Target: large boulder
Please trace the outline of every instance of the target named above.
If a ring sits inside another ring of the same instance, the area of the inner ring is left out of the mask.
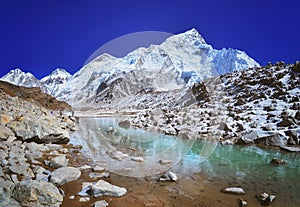
[[[7,126],[10,130],[14,132],[15,136],[16,136],[24,141],[28,142],[33,141],[37,143],[44,143],[63,144],[68,143],[70,139],[69,137],[69,133],[65,130],[61,129],[61,128],[55,121],[51,121],[46,119],[35,120],[36,117],[32,119],[26,118],[25,118],[20,121],[15,120],[8,123]]]
[[[63,197],[59,191],[59,190],[54,184],[47,182],[43,180],[26,180],[18,183],[17,183],[13,192],[13,198],[19,202],[22,206],[44,206],[59,207],[63,201]]]
[[[275,134],[273,134],[268,136],[262,137],[255,139],[255,143],[258,144],[260,144],[270,146],[285,146],[287,143],[286,138],[281,135],[277,133]]]
[[[91,191],[91,195],[94,197],[106,196],[110,196],[119,197],[125,195],[127,191],[125,188],[119,187],[111,184],[103,180],[99,180],[96,184],[92,186]]]
[[[81,172],[78,168],[72,167],[62,167],[53,171],[51,175],[50,182],[51,182],[58,185],[62,185],[66,183],[71,181],[76,180],[81,176]]]

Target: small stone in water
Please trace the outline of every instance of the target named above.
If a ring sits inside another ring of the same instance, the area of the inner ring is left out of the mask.
[[[272,164],[285,164],[288,162],[285,160],[277,158],[273,158],[271,161]]]
[[[172,163],[172,160],[159,160],[159,163],[163,165],[165,164],[169,164]]]
[[[144,158],[142,157],[132,157],[131,160],[138,162],[144,162]]]

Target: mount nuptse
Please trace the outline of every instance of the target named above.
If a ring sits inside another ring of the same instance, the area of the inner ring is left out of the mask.
[[[230,72],[259,66],[259,64],[242,51],[234,49],[224,49],[218,50],[209,45],[195,29],[192,29],[187,32],[172,36],[167,39],[160,45],[152,45],[147,48],[141,47],[129,53],[123,58],[114,57],[108,54],[103,54],[92,61],[83,67],[72,76],[66,72],[58,71],[54,71],[51,75],[44,78],[40,81],[29,81],[36,84],[30,84],[24,79],[35,78],[30,74],[24,74],[18,70],[16,74],[11,71],[1,79],[19,85],[31,87],[41,87],[43,91],[50,94],[75,106],[90,106],[101,100],[123,99],[127,97],[142,91],[167,91],[182,88],[186,86],[191,86],[195,83],[212,76],[221,75]],[[19,74],[22,74],[22,79]]]

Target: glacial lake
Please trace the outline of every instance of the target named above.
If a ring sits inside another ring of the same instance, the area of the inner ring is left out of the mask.
[[[252,195],[266,192],[277,196],[272,206],[300,206],[300,153],[291,153],[283,151],[277,148],[251,145],[252,146],[221,145],[216,141],[204,141],[189,139],[186,140],[175,137],[133,128],[124,129],[118,126],[116,120],[112,118],[79,118],[79,130],[73,135],[72,142],[83,146],[83,152],[88,156],[96,163],[105,165],[110,172],[132,177],[143,177],[165,172],[171,170],[177,174],[180,178],[186,175],[201,174],[210,178],[220,180],[225,184],[243,187],[245,191]],[[287,164],[281,165],[275,165],[270,163],[273,158],[279,158],[287,161]],[[142,162],[136,158],[143,158]]]

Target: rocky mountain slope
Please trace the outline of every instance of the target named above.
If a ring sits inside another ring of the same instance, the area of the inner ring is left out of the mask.
[[[259,144],[277,146],[298,145],[300,138],[300,104],[299,100],[300,94],[300,82],[299,63],[291,64],[278,63],[275,65],[269,65],[265,67],[255,68],[230,73],[217,77],[206,79],[190,88],[156,93],[151,93],[147,92],[136,94],[127,100],[127,105],[118,104],[119,111],[143,111],[128,120],[131,125],[150,130],[160,131],[167,134],[182,136],[187,136],[194,138],[202,139],[206,137],[211,137],[225,144],[250,144],[255,143]]]
[[[68,129],[74,128],[74,122],[66,116],[54,110],[67,110],[71,107],[64,102],[59,102],[49,95],[41,92],[40,88],[29,88],[13,85],[6,82],[0,81],[0,161],[0,206],[59,206],[63,199],[63,196],[57,187],[52,183],[48,182],[49,171],[44,168],[43,157],[47,152],[62,149],[58,144],[68,143],[70,139]],[[37,199],[42,197],[44,199]]]
[[[47,109],[54,110],[65,110],[63,109],[71,110],[71,106],[65,102],[61,101],[58,101],[53,97],[45,93],[43,93],[39,87],[33,87],[29,88],[15,85],[4,81],[0,81],[0,90],[13,97],[17,97],[24,100],[31,102],[36,105],[38,105]]]

